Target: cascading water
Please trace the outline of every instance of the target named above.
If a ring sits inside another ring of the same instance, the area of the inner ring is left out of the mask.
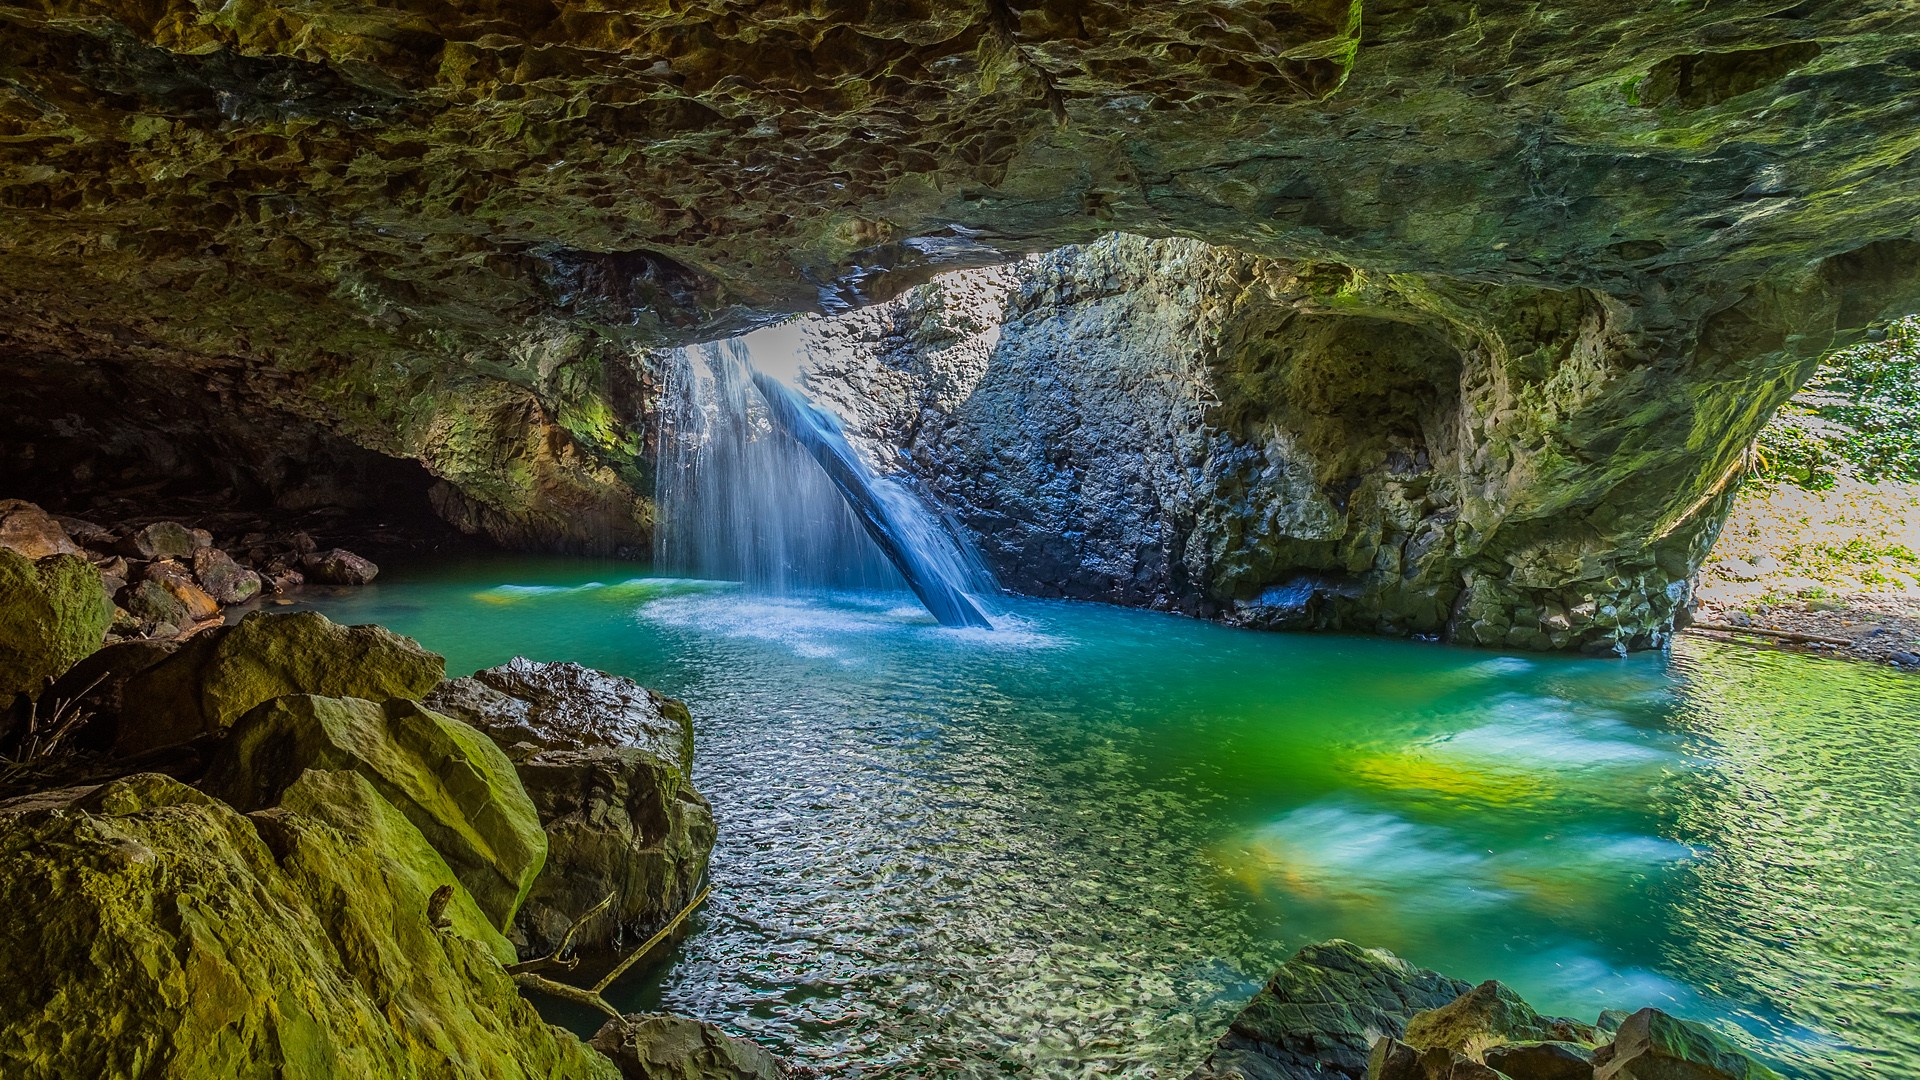
[[[797,371],[804,352],[796,333],[780,328],[672,353],[664,404],[657,485],[656,562],[663,568],[706,578],[735,580],[775,593],[824,589],[911,590],[943,625],[990,627],[981,598],[998,590],[975,553],[898,480],[873,474],[847,440],[841,422],[769,372]]]

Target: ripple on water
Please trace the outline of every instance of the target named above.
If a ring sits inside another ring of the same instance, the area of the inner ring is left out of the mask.
[[[697,780],[720,820],[713,897],[698,933],[627,1000],[716,1019],[832,1076],[1183,1076],[1274,965],[1304,941],[1347,936],[1468,979],[1503,978],[1544,1010],[1591,1017],[1601,1007],[1654,1003],[1764,1039],[1803,1078],[1920,1074],[1920,688],[1861,668],[1688,645],[1674,661],[1515,657],[1373,640],[1257,634],[1147,613],[1011,599],[999,632],[945,630],[897,596],[755,597],[730,586],[633,577],[630,568],[514,562],[408,577],[393,567],[378,585],[319,603],[345,622],[375,611],[466,671],[518,653],[612,669],[687,699],[698,723]]]

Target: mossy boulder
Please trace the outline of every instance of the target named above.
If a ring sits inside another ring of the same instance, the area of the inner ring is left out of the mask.
[[[114,611],[95,567],[75,554],[55,554],[35,561],[11,548],[0,547],[0,702],[20,692],[37,693],[47,681],[101,647]]]
[[[547,859],[547,840],[537,814],[505,754],[473,728],[406,700],[375,701],[293,694],[264,703],[242,717],[212,757],[201,787],[246,812],[284,805],[312,771],[353,773],[365,778],[438,852],[495,927],[507,928]]]
[[[140,673],[128,684],[114,748],[119,755],[130,756],[220,732],[256,705],[285,695],[310,694],[377,701],[421,698],[444,677],[444,659],[379,626],[342,626],[312,612],[285,614],[254,612],[232,627],[214,629],[192,639],[166,660]]]
[[[1488,1049],[1505,1044],[1536,1041],[1557,1041],[1593,1045],[1600,1040],[1596,1028],[1571,1019],[1540,1016],[1508,986],[1490,979],[1441,1007],[1419,1013],[1408,1021],[1403,1040],[1420,1051],[1440,1047],[1471,1057],[1481,1057]]]
[[[234,1077],[549,1080],[614,1080],[618,1069],[570,1035],[544,1024],[499,964],[503,944],[424,836],[358,772],[315,770],[298,779],[279,808],[248,815],[164,776],[143,774],[90,789],[0,806],[0,905],[16,916],[0,922],[0,951],[10,976],[0,982],[0,1075],[27,1080],[138,1076],[158,1080],[227,1080]],[[436,906],[432,898],[444,889],[452,899]]]
[[[1593,1080],[1781,1080],[1779,1074],[1752,1059],[1726,1039],[1699,1024],[1677,1018],[1648,1007],[1633,1014],[1623,1022],[1612,1043],[1594,1055]]]
[[[542,955],[557,947],[573,922],[611,895],[613,907],[581,927],[572,940],[577,951],[590,953],[619,950],[654,932],[692,899],[706,870],[716,831],[710,807],[691,784],[692,722],[684,705],[631,681],[570,663],[542,663],[516,658],[507,664],[445,683],[428,698],[429,705],[472,724],[507,750],[547,832],[549,860],[509,933],[523,955]]]

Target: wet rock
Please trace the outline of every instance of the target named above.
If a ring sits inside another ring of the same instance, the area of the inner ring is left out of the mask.
[[[305,583],[304,575],[297,570],[283,569],[263,575],[263,591],[277,595],[284,594],[302,587]]]
[[[589,1044],[616,1063],[624,1080],[782,1080],[789,1074],[771,1054],[750,1041],[731,1036],[711,1024],[676,1016],[635,1014],[605,1023]]]
[[[259,594],[263,582],[255,571],[241,567],[226,553],[218,548],[206,547],[195,552],[192,561],[194,579],[218,604],[227,605],[245,602]]]
[[[210,759],[201,788],[246,812],[280,806],[286,793],[311,770],[353,773],[365,778],[386,802],[398,809],[444,860],[494,927],[506,929],[545,862],[548,846],[537,815],[505,754],[471,727],[405,700],[373,701],[290,694],[253,708],[234,727]]]
[[[80,549],[56,520],[32,503],[16,499],[0,499],[0,547],[9,548],[34,561],[55,554],[79,554]]]
[[[1516,1080],[1592,1080],[1594,1048],[1589,1045],[1560,1041],[1518,1042],[1491,1048],[1482,1056],[1486,1065]]]
[[[1541,1017],[1509,987],[1490,979],[1441,1007],[1417,1014],[1408,1021],[1402,1040],[1419,1050],[1440,1047],[1477,1059],[1490,1047],[1513,1042],[1551,1040],[1592,1044],[1599,1040],[1594,1027],[1564,1018]]]
[[[711,809],[691,784],[692,724],[684,705],[622,678],[569,663],[539,663],[517,658],[504,665],[443,683],[425,702],[478,728],[509,753],[547,833],[549,858],[509,935],[524,956],[542,955],[556,948],[572,923],[610,895],[614,907],[581,927],[574,940],[576,950],[589,954],[617,950],[649,935],[692,900],[704,874],[715,836]]]
[[[191,559],[195,551],[211,543],[211,538],[207,534],[193,530],[177,522],[165,521],[150,524],[134,530],[118,542],[116,550],[127,557],[145,560],[168,559]]]
[[[59,675],[79,660],[100,648],[112,620],[113,606],[94,567],[76,554],[55,554],[35,561],[11,548],[0,548],[0,704],[21,692],[38,693],[49,678]]]
[[[433,689],[444,675],[444,660],[410,640],[377,626],[341,626],[312,611],[287,614],[253,612],[233,626],[218,628],[198,636],[164,661],[140,673],[129,683],[113,750],[125,757],[222,731],[255,705],[291,693],[376,700],[419,699]]]
[[[1752,1059],[1730,1042],[1701,1025],[1670,1016],[1656,1009],[1646,1008],[1632,1014],[1621,1025],[1612,1043],[1594,1053],[1592,1080],[1781,1080],[1777,1073]]]
[[[1325,1080],[1330,1077],[1363,1079],[1372,1050],[1381,1039],[1400,1037],[1413,1014],[1445,1005],[1473,988],[1470,984],[1419,968],[1385,951],[1336,940],[1304,948],[1286,963],[1234,1021],[1207,1060],[1189,1076],[1189,1080]]]
[[[307,580],[321,584],[354,586],[370,584],[378,575],[380,569],[369,560],[343,549],[336,548],[303,556],[300,566]]]
[[[1533,1080],[1533,1078],[1510,1077],[1477,1060],[1440,1047],[1420,1050],[1396,1039],[1382,1038],[1375,1045],[1370,1055],[1365,1080]]]
[[[485,1075],[503,1080],[612,1080],[618,1069],[571,1036],[544,1023],[500,966],[505,944],[464,894],[451,870],[416,828],[359,774],[315,770],[275,809],[248,815],[164,776],[141,774],[107,784],[0,805],[0,908],[32,916],[0,920],[0,1059],[19,1080],[113,1077],[353,1076],[374,1080]],[[444,930],[427,919],[429,897],[443,886],[454,890]]]

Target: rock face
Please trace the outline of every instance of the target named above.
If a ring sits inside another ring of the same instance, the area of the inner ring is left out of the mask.
[[[614,1061],[625,1080],[781,1080],[788,1075],[773,1056],[751,1042],[731,1036],[710,1024],[675,1016],[635,1014],[606,1023],[589,1044]]]
[[[10,976],[0,982],[0,1070],[25,1080],[138,1075],[182,1080],[253,1075],[327,1076],[609,1080],[619,1074],[609,1061],[539,1019],[500,965],[507,948],[424,836],[358,772],[315,769],[288,788],[280,807],[249,815],[160,775],[138,775],[106,785],[0,805],[0,904],[22,915],[0,924],[0,951]],[[453,890],[443,929],[429,920],[429,898],[442,887]]]
[[[127,684],[114,749],[121,756],[131,756],[224,730],[254,706],[291,693],[375,700],[423,698],[444,676],[444,660],[413,642],[376,626],[340,626],[311,611],[286,615],[254,612],[233,626],[200,634],[163,661],[137,674]]]
[[[931,273],[1123,232],[1182,237],[1314,267],[1324,303],[1376,322],[1294,325],[1274,347],[1300,356],[1302,393],[1373,394],[1398,437],[1426,403],[1393,404],[1409,378],[1459,352],[1476,379],[1461,394],[1514,405],[1452,434],[1460,455],[1488,473],[1595,474],[1572,509],[1615,552],[1609,507],[1714,486],[1740,444],[1835,336],[1920,304],[1914,38],[1920,15],[1907,0],[1801,5],[1739,0],[1674,10],[1571,0],[1535,4],[1264,2],[1249,5],[971,2],[915,8],[721,3],[611,11],[589,4],[263,3],[209,17],[185,1],[99,11],[5,0],[0,47],[13,61],[0,101],[0,325],[11,391],[0,412],[8,459],[46,470],[98,448],[180,444],[282,492],[303,456],[342,461],[338,443],[423,462],[447,518],[510,543],[610,550],[646,542],[650,371],[633,347],[713,337],[765,316],[885,298]],[[1475,638],[1547,631],[1499,616],[1587,557],[1585,547],[1534,567],[1513,593],[1475,585],[1462,613]],[[1584,403],[1639,383],[1701,390],[1695,420]],[[1368,474],[1384,485],[1418,475],[1417,464]],[[1522,533],[1554,508],[1517,506]],[[1566,428],[1527,422],[1558,409]]]
[[[0,702],[9,702],[18,693],[39,693],[50,679],[101,647],[114,610],[96,570],[85,560],[73,554],[52,554],[35,561],[11,547],[0,546]]]
[[[1400,1036],[1413,1014],[1447,1004],[1471,988],[1469,984],[1416,967],[1384,950],[1366,949],[1340,940],[1304,948],[1284,965],[1234,1021],[1208,1058],[1188,1080],[1323,1080],[1328,1077],[1363,1080],[1371,1050],[1380,1039]]]
[[[658,928],[694,898],[716,837],[710,807],[691,785],[692,725],[684,705],[623,679],[568,663],[539,663],[517,658],[507,664],[442,684],[427,700],[429,705],[477,727],[507,751],[546,831],[548,868],[537,880],[509,935],[524,956],[543,955],[558,946],[572,923],[610,895],[615,900],[610,910],[582,926],[574,939],[575,949],[592,954],[630,946]]]

